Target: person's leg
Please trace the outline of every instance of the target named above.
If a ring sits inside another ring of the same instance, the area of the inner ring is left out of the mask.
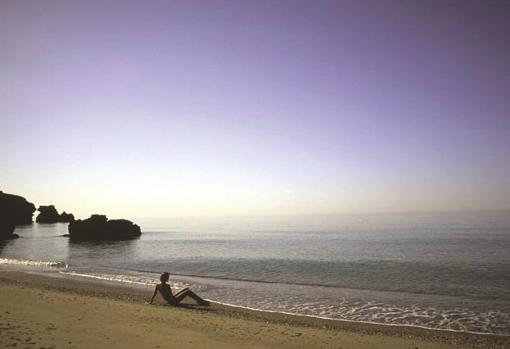
[[[193,299],[200,305],[209,305],[209,302],[204,300],[195,293],[188,288],[184,288],[186,289],[181,290],[174,295],[174,296],[177,301],[177,302],[181,302],[186,296],[188,296]]]
[[[182,289],[175,293],[174,296],[176,298],[178,297],[183,293],[187,292],[189,289],[190,288],[186,288]]]

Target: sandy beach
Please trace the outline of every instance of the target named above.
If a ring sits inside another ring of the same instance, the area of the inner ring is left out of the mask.
[[[177,308],[164,305],[160,299],[154,306],[144,303],[151,295],[146,290],[102,283],[88,282],[28,273],[1,271],[0,276],[0,347],[51,348],[172,348],[177,346],[181,348],[410,348],[510,348],[510,339],[505,337],[486,336],[404,327],[383,326],[341,321],[332,321],[273,313],[253,311],[214,304],[208,308],[193,307],[187,308]]]

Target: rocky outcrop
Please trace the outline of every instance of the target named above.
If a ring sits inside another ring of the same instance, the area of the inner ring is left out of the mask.
[[[13,233],[15,229],[15,225],[9,222],[1,221],[0,222],[0,241],[10,239],[16,238],[20,237],[18,235]]]
[[[48,205],[50,206],[41,206],[38,208],[39,214],[36,218],[36,222],[41,223],[55,223],[59,221],[60,216],[57,211],[53,205]]]
[[[84,220],[77,220],[70,223],[68,227],[69,237],[76,240],[123,240],[136,238],[141,235],[141,230],[139,226],[128,220],[123,219],[113,220],[108,220],[105,215],[93,215],[89,218]]]
[[[74,215],[70,213],[66,213],[64,210],[62,214],[60,214],[60,222],[65,223],[69,223],[74,221],[75,220]]]
[[[41,223],[66,223],[74,221],[74,216],[65,212],[65,210],[61,215],[52,204],[48,206],[40,206],[38,210],[40,213],[36,218],[36,222]]]
[[[16,225],[27,224],[32,223],[32,215],[35,210],[35,206],[24,198],[23,197],[11,194],[7,194],[0,191],[0,240],[19,237],[13,233]]]

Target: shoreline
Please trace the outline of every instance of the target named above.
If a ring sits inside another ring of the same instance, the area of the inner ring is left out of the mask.
[[[486,332],[466,331],[454,329],[430,327],[419,325],[407,324],[389,323],[370,321],[345,319],[309,314],[296,313],[280,310],[262,309],[246,305],[241,305],[224,302],[213,299],[206,299],[216,304],[240,311],[258,312],[265,314],[280,314],[283,316],[289,316],[295,318],[304,318],[303,322],[306,323],[308,318],[311,321],[324,321],[333,323],[340,322],[353,323],[370,326],[382,326],[395,327],[402,330],[409,329],[414,329],[440,332],[467,334],[485,336],[507,337],[510,338],[510,335]],[[73,277],[86,278],[92,281],[110,283],[114,285],[124,284],[126,286],[130,285],[134,287],[147,287],[148,283],[133,281],[120,281],[102,276],[97,276],[85,273],[59,271],[62,277]],[[222,278],[217,278],[206,276],[173,273],[172,276],[177,278],[182,277],[187,278],[179,280],[193,285],[193,280],[186,280],[190,278],[197,279],[197,283],[201,279],[205,279],[214,280],[214,279],[246,282],[268,284],[277,284],[277,282],[254,281],[250,280]],[[134,270],[139,272],[154,273],[146,270]],[[394,291],[386,291],[386,293],[392,293],[398,296],[398,293]],[[334,325],[327,325],[330,327],[339,327]],[[364,288],[357,291],[367,291]],[[154,280],[158,280],[156,274]],[[330,288],[335,286],[324,286]],[[303,285],[307,287],[312,285]]]
[[[371,326],[369,325],[380,326],[384,326],[401,328],[401,330],[405,331],[405,329],[413,329],[437,332],[456,333],[461,334],[492,337],[503,338],[510,338],[510,335],[501,335],[482,332],[465,331],[449,329],[441,329],[415,325],[382,323],[367,321],[360,321],[323,317],[315,315],[306,315],[282,311],[259,309],[246,306],[236,305],[207,299],[207,300],[216,304],[230,308],[237,308],[252,312],[256,312],[280,314],[283,316],[298,317],[309,318],[316,321],[321,320],[336,322],[346,322],[350,323]],[[329,327],[336,328],[338,327],[333,325]]]
[[[272,326],[285,326],[289,328],[304,328],[310,331],[331,331],[339,335],[362,337],[366,336],[393,341],[419,341],[422,345],[426,344],[431,348],[438,344],[442,349],[445,345],[455,348],[504,348],[510,346],[510,337],[487,334],[478,334],[421,328],[417,327],[400,325],[388,325],[338,320],[245,308],[217,303],[213,303],[211,307],[205,310],[200,307],[191,307],[197,309],[171,308],[172,310],[188,312],[194,316],[200,316],[204,311],[209,315],[213,315],[236,322],[247,322],[254,326],[265,324]],[[5,271],[1,270],[0,275],[0,287],[22,287],[44,292],[73,295],[98,299],[105,299],[111,302],[125,302],[150,312],[154,309],[169,309],[159,301],[157,306],[150,306],[143,304],[151,297],[152,289],[145,287],[136,287],[95,280],[80,280],[52,273]]]

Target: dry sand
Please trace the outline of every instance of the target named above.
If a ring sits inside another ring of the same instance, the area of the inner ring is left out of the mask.
[[[399,327],[371,325],[349,322],[321,320],[310,318],[244,310],[214,304],[209,308],[177,308],[164,305],[148,305],[143,302],[150,297],[150,291],[98,283],[92,283],[25,273],[1,271],[0,276],[0,348],[192,348],[406,348],[415,349],[438,348],[510,348],[510,339],[505,337],[483,336]]]

